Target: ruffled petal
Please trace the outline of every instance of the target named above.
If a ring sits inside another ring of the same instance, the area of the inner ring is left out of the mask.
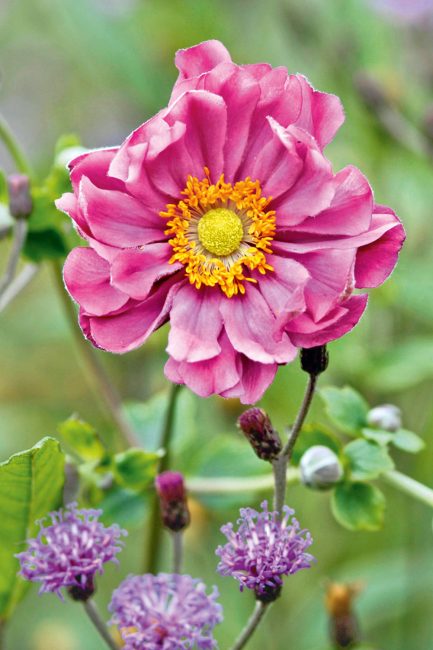
[[[172,289],[180,279],[175,277],[164,282],[159,286],[157,291],[150,296],[143,302],[137,303],[115,315],[98,317],[82,312],[80,322],[83,332],[96,346],[109,352],[121,354],[128,352],[142,345],[153,331],[157,329],[167,321],[172,301]]]
[[[242,404],[253,404],[260,400],[266,390],[271,384],[274,378],[278,368],[278,364],[263,364],[252,361],[243,355],[239,355],[240,371],[240,381],[232,388],[221,393],[222,396],[228,398],[239,398]]]
[[[220,338],[219,343],[221,350],[220,354],[210,359],[193,363],[183,362],[179,362],[170,357],[165,366],[165,375],[169,380],[179,384],[185,384],[194,392],[202,397],[207,397],[214,394],[219,394],[223,393],[239,382],[238,361],[238,357],[226,336],[223,333]]]
[[[278,330],[276,320],[265,300],[258,289],[253,285],[248,285],[245,296],[236,296],[221,302],[220,310],[224,321],[224,326],[230,341],[235,349],[252,360],[267,364],[272,363],[286,363],[292,360],[296,355],[296,349],[285,335],[283,338]]]
[[[222,351],[218,340],[222,329],[222,318],[219,312],[219,306],[222,299],[221,292],[212,288],[203,288],[199,291],[189,284],[184,284],[176,293],[170,315],[170,330],[167,351],[173,359],[179,362],[185,361],[190,363],[207,360],[216,356]]]
[[[225,62],[231,62],[231,57],[228,51],[220,41],[216,40],[208,40],[189,48],[177,50],[175,57],[175,64],[179,71],[179,77],[177,83],[182,80],[198,76],[213,69],[219,64]]]
[[[103,243],[121,248],[141,245],[166,239],[164,232],[165,221],[155,212],[147,208],[138,200],[123,192],[107,190],[96,187],[87,177],[83,177],[80,184],[79,206],[90,228],[93,237]]]
[[[391,209],[385,206],[376,206],[373,215],[371,228],[375,229],[376,224],[387,222],[395,226],[385,232],[373,242],[359,248],[356,255],[355,274],[355,286],[360,288],[375,287],[383,283],[392,272],[396,264],[399,252],[405,240],[405,231],[399,219]]]
[[[72,298],[85,310],[97,316],[111,313],[124,306],[130,297],[110,284],[110,267],[108,262],[103,259],[91,248],[75,248],[69,254],[64,265],[63,274],[65,285]]]
[[[168,264],[173,251],[168,243],[158,243],[145,246],[139,249],[126,249],[118,253],[111,265],[111,279],[112,285],[137,300],[144,300],[149,294],[156,282],[170,275],[183,268],[181,263]]]
[[[343,302],[324,318],[321,322],[316,322],[306,313],[291,321],[288,329],[290,333],[290,338],[296,346],[308,348],[325,344],[342,336],[351,330],[357,324],[367,306],[368,296],[365,294],[352,296]]]

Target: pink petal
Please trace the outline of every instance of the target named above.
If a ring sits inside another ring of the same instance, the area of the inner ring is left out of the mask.
[[[170,315],[170,328],[167,351],[173,359],[180,362],[184,361],[190,363],[207,360],[216,356],[222,351],[218,340],[222,329],[222,319],[218,309],[222,298],[219,290],[212,287],[198,290],[190,284],[185,284],[179,289],[174,297]]]
[[[220,309],[224,322],[224,326],[230,341],[235,349],[252,360],[267,364],[272,363],[286,363],[292,360],[296,355],[296,349],[285,336],[281,338],[275,318],[260,292],[255,286],[251,284],[247,286],[245,295],[222,300]]]
[[[70,177],[74,191],[78,191],[81,178],[84,176],[88,177],[96,186],[106,189],[124,189],[123,183],[117,179],[109,176],[109,168],[112,161],[118,150],[117,148],[99,149],[92,150],[80,155],[69,162],[68,167],[70,170]]]
[[[364,175],[356,167],[348,166],[335,175],[334,181],[336,189],[329,208],[312,218],[308,218],[293,228],[291,232],[304,233],[308,235],[356,235],[364,232],[369,229],[373,207],[373,194],[370,186]]]
[[[227,398],[239,398],[242,404],[253,404],[260,400],[266,390],[271,384],[274,378],[278,368],[278,364],[263,364],[252,361],[243,355],[240,355],[241,370],[240,371],[240,381],[232,388],[220,394]]]
[[[236,354],[225,335],[221,335],[219,343],[221,348],[221,353],[211,359],[200,361],[195,363],[181,362],[176,361],[170,357],[165,366],[165,374],[167,378],[175,383],[182,384],[186,384],[193,392],[202,397],[207,397],[214,394],[220,394],[226,391],[239,382],[238,363]]]
[[[96,346],[113,353],[126,353],[142,345],[151,334],[168,320],[168,314],[171,307],[173,293],[172,288],[176,288],[176,283],[180,279],[175,277],[162,283],[156,292],[142,302],[134,305],[118,314],[110,316],[96,317],[86,314],[82,314],[81,321],[83,332]]]
[[[75,248],[69,254],[64,265],[63,274],[65,285],[72,298],[83,308],[94,315],[103,315],[115,311],[127,303],[129,297],[110,284],[110,265],[90,248]]]
[[[181,263],[169,264],[173,250],[168,243],[156,243],[147,245],[139,249],[127,249],[118,253],[111,265],[111,280],[112,284],[132,298],[142,300],[146,298],[157,281],[174,273],[184,267]]]
[[[368,298],[367,294],[352,296],[345,301],[324,319],[318,323],[312,320],[307,314],[303,314],[290,323],[290,338],[297,347],[312,347],[322,345],[328,342],[339,338],[351,330],[357,324],[363,313],[366,307]]]
[[[96,187],[87,177],[83,177],[80,186],[79,204],[83,214],[89,224],[92,235],[101,242],[112,246],[123,247],[137,246],[165,239],[164,232],[164,221],[157,212],[153,212],[136,199],[123,192],[106,190]]]
[[[284,130],[277,122],[271,121],[272,128],[290,153],[296,149],[297,156],[302,160],[302,168],[294,184],[288,183],[286,192],[284,194],[284,186],[280,185],[278,189],[274,188],[272,176],[264,181],[263,188],[265,195],[270,195],[277,198],[272,203],[272,208],[277,211],[277,221],[279,228],[295,225],[308,216],[314,216],[330,206],[333,197],[335,193],[335,183],[330,164],[320,151],[312,137],[297,127],[290,126]]]
[[[356,287],[364,288],[367,287],[375,287],[383,283],[393,270],[397,261],[398,255],[405,239],[405,232],[401,223],[398,218],[392,210],[384,206],[376,206],[374,212],[371,226],[373,231],[378,221],[383,222],[383,221],[395,224],[395,226],[371,243],[359,248],[356,256],[355,273]]]
[[[231,58],[229,52],[221,42],[217,40],[208,40],[190,48],[178,50],[175,56],[175,63],[180,73],[177,83],[181,80],[197,76],[212,69],[220,63],[225,62],[231,62]]]

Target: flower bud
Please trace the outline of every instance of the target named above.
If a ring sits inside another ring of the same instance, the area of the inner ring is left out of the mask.
[[[336,583],[330,583],[327,587],[325,603],[329,618],[330,632],[332,642],[339,648],[343,648],[350,647],[359,640],[359,628],[357,618],[353,610],[353,601],[355,597],[361,590],[361,585],[357,583],[352,584]]]
[[[370,410],[367,415],[367,422],[369,426],[379,428],[389,432],[395,432],[402,427],[401,411],[397,406],[390,404],[385,404],[376,407]]]
[[[158,475],[155,480],[155,485],[159,496],[160,502],[161,514],[164,525],[173,532],[177,532],[187,527],[190,521],[190,514],[188,508],[183,477],[179,472],[166,471]]]
[[[321,490],[325,490],[330,488],[341,480],[343,473],[343,468],[335,452],[326,446],[318,445],[309,448],[303,455],[300,461],[301,480],[303,484],[314,489]]]
[[[328,365],[329,357],[327,350],[326,345],[309,348],[302,348],[300,357],[302,369],[311,375],[316,376],[325,371]]]
[[[238,426],[250,443],[258,457],[264,460],[271,461],[277,457],[283,447],[278,433],[273,427],[269,417],[265,411],[257,407],[253,407],[244,412],[238,419]]]
[[[30,182],[28,176],[21,174],[13,174],[8,177],[9,208],[10,214],[16,219],[24,219],[28,217],[32,210],[32,200],[30,192]]]

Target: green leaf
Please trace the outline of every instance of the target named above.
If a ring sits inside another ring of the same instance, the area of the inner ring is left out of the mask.
[[[362,429],[362,433],[363,437],[367,439],[375,442],[380,445],[385,446],[392,440],[394,434],[390,432],[380,429],[372,429],[367,427]]]
[[[351,530],[365,530],[372,531],[377,530],[382,527],[385,507],[385,498],[382,492],[377,488],[369,484],[363,483],[344,483],[337,486],[332,496],[331,505],[333,514],[338,522],[345,527]]]
[[[62,236],[55,229],[48,229],[41,231],[28,233],[23,250],[24,255],[32,261],[38,263],[46,259],[55,259],[64,257],[68,252],[68,248]]]
[[[8,206],[9,202],[8,193],[8,187],[6,175],[1,169],[0,171],[0,204],[2,204],[6,206]]]
[[[124,452],[117,454],[114,459],[113,471],[120,485],[135,491],[141,491],[148,487],[152,484],[157,472],[159,463],[162,453],[160,452],[150,452],[137,448],[131,448]]]
[[[81,147],[81,141],[78,135],[73,133],[68,133],[60,136],[57,141],[55,145],[55,155],[56,157],[64,151],[64,150],[72,148]]]
[[[102,510],[101,520],[107,525],[116,524],[130,528],[142,526],[146,519],[148,504],[148,499],[145,494],[141,493],[138,494],[122,488],[116,487],[108,492],[102,500],[98,500],[95,505]]]
[[[359,435],[361,429],[367,425],[367,415],[369,408],[368,404],[358,392],[349,387],[340,388],[332,387],[324,387],[319,393],[324,402],[327,413],[332,422],[343,431],[350,435]]]
[[[64,442],[84,461],[97,461],[101,460],[106,456],[107,450],[96,431],[91,425],[79,419],[77,416],[73,415],[65,421],[58,425],[58,432]]]
[[[425,442],[416,434],[408,430],[403,429],[399,429],[394,433],[391,441],[394,446],[406,452],[411,453],[417,453],[425,448]]]
[[[351,474],[351,478],[355,481],[367,481],[377,478],[381,473],[394,469],[394,464],[386,449],[374,442],[366,440],[360,439],[347,444],[344,450],[344,456],[348,459]]]
[[[0,619],[10,617],[15,607],[24,595],[28,585],[22,578],[17,577],[19,562],[13,555],[24,549],[24,543],[26,539],[35,535],[38,529],[35,522],[46,515],[49,511],[57,509],[61,505],[64,480],[64,457],[58,441],[52,438],[45,438],[31,449],[14,455],[8,460],[0,465],[0,518],[2,522],[0,540]]]
[[[323,445],[333,450],[339,456],[341,449],[341,444],[337,437],[333,433],[322,426],[313,425],[304,426],[294,448],[292,460],[295,465],[298,465],[303,454],[311,447],[317,445]]]

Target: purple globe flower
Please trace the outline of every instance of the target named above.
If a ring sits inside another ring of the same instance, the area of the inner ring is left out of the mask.
[[[284,516],[281,521],[277,512],[269,512],[266,500],[261,504],[262,513],[250,508],[240,509],[239,529],[235,532],[230,522],[220,529],[228,539],[228,543],[217,548],[216,553],[220,558],[218,570],[221,575],[233,577],[240,583],[241,592],[245,587],[254,590],[258,600],[269,602],[276,599],[280,594],[283,575],[293,574],[302,569],[310,567],[315,558],[304,551],[313,543],[309,531],[301,530],[298,521],[292,517],[295,511],[284,505]]]
[[[43,525],[46,518],[39,521],[40,531],[37,537],[27,540],[28,549],[16,555],[21,565],[20,575],[27,580],[42,583],[38,593],[53,592],[63,599],[61,588],[66,587],[70,596],[77,600],[87,600],[94,591],[94,577],[96,573],[102,573],[104,563],[111,561],[117,563],[116,554],[120,552],[123,544],[119,537],[128,533],[115,525],[106,528],[98,519],[102,511],[90,509],[78,509],[76,503],[71,503],[65,509],[50,513],[51,525]]]
[[[214,626],[222,621],[222,608],[216,601],[219,594],[214,586],[211,595],[207,595],[204,583],[187,575],[169,574],[162,573],[157,575],[128,576],[114,592],[109,608],[113,615],[110,623],[118,626],[125,644],[123,650],[188,650],[194,648],[201,650],[210,650],[217,647],[212,633]]]

